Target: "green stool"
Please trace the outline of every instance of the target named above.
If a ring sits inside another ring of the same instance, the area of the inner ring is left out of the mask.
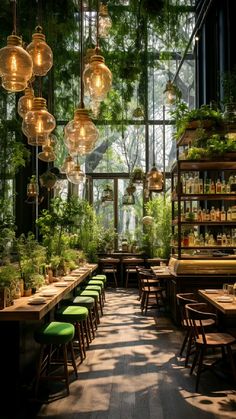
[[[55,320],[71,323],[75,326],[76,337],[78,340],[81,362],[86,358],[86,350],[84,336],[86,337],[87,346],[89,349],[89,342],[88,319],[88,309],[85,307],[79,307],[72,305],[67,306],[63,306],[58,309],[55,314]]]
[[[102,274],[98,274],[96,275],[91,277],[91,279],[98,279],[103,281],[105,285],[107,281],[107,279],[106,275]]]
[[[71,302],[71,304],[78,306],[83,306],[87,308],[89,313],[89,319],[90,329],[92,334],[93,340],[95,337],[95,332],[97,329],[97,318],[95,308],[95,302],[94,298],[86,296],[76,296]]]
[[[92,297],[94,300],[94,305],[96,316],[97,324],[101,323],[100,322],[98,307],[99,296],[99,292],[93,290],[83,289],[79,289],[77,288],[75,292],[75,296],[79,296]]]
[[[74,337],[75,332],[75,328],[72,324],[64,323],[54,321],[49,323],[45,324],[40,327],[35,331],[34,336],[35,341],[41,345],[40,350],[39,361],[37,369],[35,387],[35,398],[38,394],[39,382],[43,379],[47,380],[51,379],[58,380],[65,380],[66,387],[68,396],[69,394],[69,384],[68,361],[68,347],[71,353],[71,359],[75,374],[76,378],[78,377],[73,346],[72,341]],[[54,376],[50,374],[50,368],[53,363],[52,358],[54,352],[57,347],[62,347],[63,351],[63,362],[58,361],[55,363],[60,363],[64,365],[64,375],[58,375]],[[44,373],[46,368],[47,375],[42,378],[42,373]]]
[[[101,314],[102,316],[103,314],[103,305],[102,294],[102,290],[100,286],[96,285],[88,285],[84,284],[86,285],[81,284],[80,287],[82,289],[97,291],[99,293],[99,297],[98,302],[99,300],[99,306]]]
[[[89,285],[96,285],[100,286],[101,290],[102,298],[103,307],[105,303],[105,289],[104,282],[102,280],[94,279],[90,279],[86,281],[85,282],[86,286]]]

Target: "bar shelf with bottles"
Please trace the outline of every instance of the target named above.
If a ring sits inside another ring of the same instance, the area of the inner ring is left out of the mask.
[[[177,161],[173,167],[172,172],[172,227],[173,231],[172,240],[172,254],[179,259],[200,257],[219,258],[229,257],[235,258],[236,242],[236,162],[223,161]]]

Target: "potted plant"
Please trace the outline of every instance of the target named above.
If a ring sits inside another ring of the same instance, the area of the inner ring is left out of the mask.
[[[224,108],[224,118],[227,123],[236,123],[236,68],[231,71],[226,72],[222,74],[222,83],[224,94],[223,102]]]
[[[145,174],[142,168],[137,167],[135,168],[134,168],[131,174],[131,179],[132,183],[143,183],[143,182],[145,178]]]
[[[18,267],[13,264],[6,264],[8,265],[1,266],[0,269],[0,309],[2,309],[13,304],[13,301],[15,294],[16,289],[19,281],[20,275]]]

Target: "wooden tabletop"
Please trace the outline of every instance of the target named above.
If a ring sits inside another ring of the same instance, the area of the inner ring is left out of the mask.
[[[66,282],[66,286],[62,287],[55,286],[56,282],[48,285],[46,289],[54,290],[56,294],[50,297],[45,297],[46,303],[41,304],[33,305],[29,303],[31,299],[35,296],[40,296],[40,290],[34,295],[30,297],[23,297],[14,300],[14,304],[13,305],[2,310],[0,310],[0,321],[19,321],[36,320],[40,320],[57,304],[71,291],[79,284],[98,267],[96,264],[88,264],[84,267],[82,267],[75,270],[71,274],[61,278],[60,281],[63,282],[65,278],[71,277],[71,281]]]
[[[236,301],[234,301],[233,296],[229,294],[229,297],[232,297],[233,302],[222,302],[218,301],[218,298],[223,296],[223,290],[221,289],[216,289],[214,293],[212,292],[208,292],[205,290],[198,290],[199,295],[204,299],[211,304],[220,311],[226,315],[235,316],[236,316]]]
[[[160,267],[162,266],[151,266],[151,269],[156,276],[160,278],[166,279],[170,279],[172,276],[172,275],[169,270],[168,266]]]

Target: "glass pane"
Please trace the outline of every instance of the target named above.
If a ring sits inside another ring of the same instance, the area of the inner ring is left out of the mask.
[[[102,179],[94,179],[93,182],[93,206],[96,213],[103,226],[106,228],[109,228],[114,227],[114,201],[110,201],[102,202],[102,196],[104,189],[107,185],[111,186],[114,192],[114,184],[113,180],[107,179],[106,180]]]
[[[135,244],[140,246],[141,242],[142,225],[141,221],[143,216],[143,185],[136,185],[136,190],[134,193],[135,201],[134,205],[123,205],[122,200],[125,190],[128,185],[129,179],[119,179],[118,182],[118,228],[119,246],[120,248],[122,239],[127,239],[129,245]]]

